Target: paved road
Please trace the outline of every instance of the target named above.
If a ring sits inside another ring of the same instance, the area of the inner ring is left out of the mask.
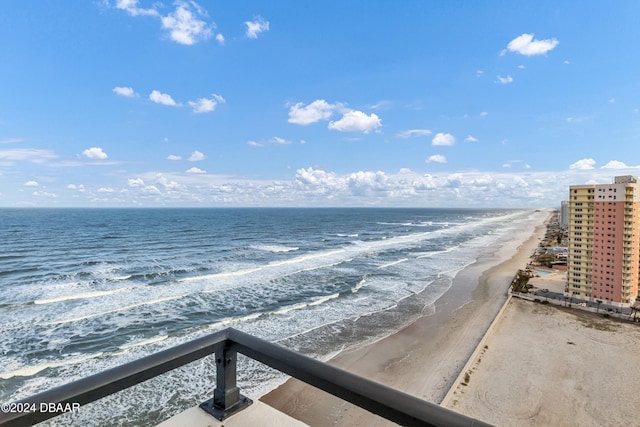
[[[606,312],[619,313],[627,315],[631,313],[631,308],[622,308],[602,303],[598,306],[596,302],[583,300],[571,297],[565,297],[562,293],[552,292],[548,290],[543,289],[531,292],[535,296],[547,299],[555,299],[563,302],[565,306],[569,306],[572,307],[576,305],[581,305],[584,307],[591,307],[595,309],[599,312]]]

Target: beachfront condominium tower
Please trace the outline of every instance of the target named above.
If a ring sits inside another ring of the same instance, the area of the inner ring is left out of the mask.
[[[560,226],[564,229],[568,228],[569,222],[569,210],[570,204],[568,200],[563,200],[565,201],[561,201],[560,218]]]
[[[624,307],[634,303],[639,294],[640,256],[640,182],[635,176],[617,176],[612,184],[596,185],[570,185],[569,214],[569,249],[567,294],[577,298],[592,301],[599,301],[612,305]]]

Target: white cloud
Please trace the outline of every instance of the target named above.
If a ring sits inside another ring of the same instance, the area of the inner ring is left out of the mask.
[[[56,194],[42,191],[38,191],[31,193],[35,196],[40,197],[53,198],[57,198],[57,196]]]
[[[437,146],[451,146],[455,144],[455,137],[452,135],[448,133],[437,133],[432,140],[432,145]]]
[[[58,157],[52,150],[44,149],[32,149],[29,148],[25,149],[16,149],[0,150],[0,160],[19,161],[29,161],[35,163],[45,163],[46,161],[58,158]]]
[[[275,136],[267,140],[263,141],[259,141],[251,140],[247,141],[247,145],[254,147],[263,147],[269,144],[284,145],[288,145],[292,143],[292,141],[286,139],[281,137]],[[305,142],[300,142],[303,143]]]
[[[337,108],[341,107],[341,104],[329,104],[323,99],[319,99],[306,106],[301,102],[297,103],[290,108],[288,122],[301,125],[306,125],[315,123],[321,120],[328,120]]]
[[[520,69],[524,69],[527,68],[523,65],[518,65],[517,68]]]
[[[182,157],[177,155],[173,155],[173,154],[167,157],[168,160],[177,161],[182,159]]]
[[[484,73],[484,71],[479,69],[477,70],[476,71],[476,75],[477,77],[481,77]]]
[[[139,178],[134,178],[136,179],[128,179],[128,186],[131,187],[143,187],[145,184],[143,179]]]
[[[603,169],[625,169],[632,168],[623,162],[621,162],[616,160],[612,160],[605,165],[600,168]]]
[[[36,181],[31,180],[24,183],[23,185],[29,187],[38,187],[39,185],[40,184]]]
[[[312,166],[307,169],[302,168],[297,170],[295,180],[296,184],[300,187],[309,188],[315,188],[314,192],[326,193],[330,191],[337,190],[343,187],[345,180],[337,176],[337,174],[331,172],[329,173],[320,169],[314,169]]]
[[[138,0],[116,0],[115,8],[126,11],[129,15],[134,16],[140,16],[138,15],[147,16],[157,16],[159,15],[157,11],[153,9],[146,9],[138,7]]]
[[[245,21],[246,29],[246,36],[252,39],[257,39],[259,34],[269,30],[269,22],[263,19],[262,17],[258,16],[252,21]]]
[[[509,74],[507,77],[503,77],[499,75],[497,77],[497,82],[503,84],[513,83],[513,79]]]
[[[375,114],[367,115],[360,111],[348,109],[341,103],[330,104],[323,99],[319,99],[306,106],[300,102],[290,107],[288,122],[301,125],[308,125],[323,120],[329,120],[335,111],[343,113],[342,119],[329,122],[328,127],[329,129],[347,132],[361,131],[365,133],[378,129],[382,126],[380,118]]]
[[[204,160],[206,157],[202,152],[195,150],[197,151],[192,152],[188,160],[192,162]]]
[[[185,188],[183,185],[174,180],[170,180],[165,176],[161,174],[157,174],[155,178],[156,178],[156,183],[162,186],[164,190],[173,191],[184,190]],[[198,168],[191,168],[190,170],[198,171]],[[205,172],[200,170],[200,174]],[[198,172],[193,172],[196,173]]]
[[[195,101],[188,101],[188,103],[192,108],[194,113],[204,113],[214,111],[218,104],[226,102],[222,96],[216,94],[212,94],[212,98],[201,98]]]
[[[534,35],[525,33],[512,40],[507,46],[508,51],[528,56],[542,55],[554,49],[559,43],[557,39],[535,40],[533,39]]]
[[[149,94],[149,99],[155,103],[156,103],[169,106],[178,106],[178,104],[174,101],[170,95],[163,93],[160,92],[156,90],[154,90]]]
[[[136,175],[132,185],[104,185],[112,192],[98,192],[97,187],[84,189],[81,185],[69,185],[67,195],[77,201],[86,195],[87,203],[104,206],[318,206],[411,206],[434,207],[440,206],[461,207],[554,207],[567,197],[569,184],[609,183],[619,171],[601,168],[585,170],[567,168],[563,171],[529,170],[523,161],[507,160],[514,167],[493,171],[436,172],[424,174],[402,167],[397,173],[372,170],[358,170],[341,173],[310,167],[297,170],[292,178],[280,180],[246,178],[237,176],[209,174],[195,167],[186,172],[161,173],[151,172]]]
[[[282,145],[291,144],[291,141],[289,141],[283,138],[279,137],[276,136],[276,137],[271,138],[270,142]]]
[[[368,107],[369,109],[376,110],[388,110],[393,105],[392,101],[387,100],[383,100],[369,106]]]
[[[382,125],[381,120],[377,115],[373,113],[368,116],[364,113],[360,111],[353,110],[345,113],[340,120],[329,122],[328,128],[334,130],[345,132],[352,132],[361,131],[368,134],[370,131],[379,129]]]
[[[188,3],[183,1],[178,1],[176,9],[168,15],[161,18],[162,28],[168,31],[171,39],[179,44],[192,45],[199,41],[206,40],[214,34],[211,28],[205,21],[199,19],[199,16],[206,16],[206,12],[193,1]]]
[[[465,139],[464,141],[467,142],[478,142],[478,139],[472,136],[473,135],[468,135]]]
[[[83,156],[89,159],[96,160],[104,160],[108,158],[108,155],[104,152],[102,148],[98,147],[91,147],[91,148],[84,150],[82,153]]]
[[[480,113],[481,118],[482,117],[486,117],[489,113],[485,111],[484,111]]]
[[[407,138],[419,137],[428,135],[432,134],[432,131],[427,129],[413,129],[409,130],[403,131],[397,134],[397,137],[406,139]]]
[[[585,158],[587,159],[582,159],[570,165],[569,168],[572,169],[583,170],[594,169],[594,165],[596,164],[595,160],[594,160],[590,158]]]
[[[476,172],[428,174],[421,175],[403,167],[398,174],[361,171],[342,175],[312,168],[297,170],[295,181],[296,185],[291,192],[321,205],[376,205],[381,203],[387,206],[415,206],[417,202],[430,206],[448,205],[467,206],[470,202],[477,206],[486,206],[491,203],[502,207],[509,206],[556,206],[567,191],[566,183],[573,181],[567,176],[560,177],[548,172],[523,176],[514,173]]]
[[[613,98],[610,98],[608,102],[613,104],[614,103],[616,102],[616,98],[615,97],[611,97]]]
[[[85,188],[83,184],[75,185],[77,184],[68,184],[66,188],[71,190],[75,190],[82,193],[85,192]]]
[[[193,167],[187,170],[186,169],[186,173],[193,174],[206,174],[206,171],[198,168],[197,167]]]
[[[146,194],[159,195],[163,194],[162,193],[155,185],[147,185],[149,186],[145,186],[142,188],[142,192]]]
[[[429,158],[424,161],[427,163],[447,163],[447,160],[445,156],[437,154],[438,155],[433,155],[429,157]]]
[[[133,89],[134,88],[128,87],[113,87],[113,92],[120,96],[129,97],[134,97],[138,96]]]
[[[25,142],[27,140],[20,138],[0,138],[0,144],[8,144]]]
[[[373,172],[369,171],[359,171],[348,175],[345,181],[346,187],[351,194],[360,197],[365,197],[374,196],[380,194],[386,194],[389,190],[389,180],[386,174],[380,171]]]
[[[179,0],[175,1],[175,10],[163,17],[156,9],[152,8],[145,9],[138,6],[138,0],[116,0],[115,8],[126,11],[130,16],[152,16],[160,19],[161,28],[167,32],[171,40],[180,44],[191,45],[208,39],[214,35],[215,23],[211,22],[210,24],[205,21],[208,16],[207,11],[194,1]],[[220,44],[224,44],[224,36],[221,34],[217,34],[216,39]],[[161,2],[153,5],[156,6],[162,6]]]

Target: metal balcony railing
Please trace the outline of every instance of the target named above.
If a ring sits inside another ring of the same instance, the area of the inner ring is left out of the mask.
[[[83,405],[97,400],[199,359],[215,353],[216,367],[216,384],[212,398],[199,406],[218,419],[223,420],[251,404],[249,399],[241,395],[236,383],[237,354],[240,353],[391,421],[404,426],[480,427],[490,425],[356,375],[239,331],[229,328],[82,379],[35,395],[12,404],[20,408],[29,407],[34,411],[20,413],[0,412],[0,426],[30,426],[61,414],[46,409],[52,405]],[[41,412],[41,404],[49,405]]]

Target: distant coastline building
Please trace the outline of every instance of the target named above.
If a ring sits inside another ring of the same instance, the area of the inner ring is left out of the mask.
[[[565,201],[561,201],[560,218],[560,227],[564,229],[567,229],[569,225],[570,203],[568,200],[563,200]]]
[[[568,279],[566,294],[585,300],[598,301],[622,307],[627,307],[634,303],[638,297],[640,254],[640,181],[634,176],[617,176],[612,184],[596,185],[570,185],[569,214],[569,240]]]

